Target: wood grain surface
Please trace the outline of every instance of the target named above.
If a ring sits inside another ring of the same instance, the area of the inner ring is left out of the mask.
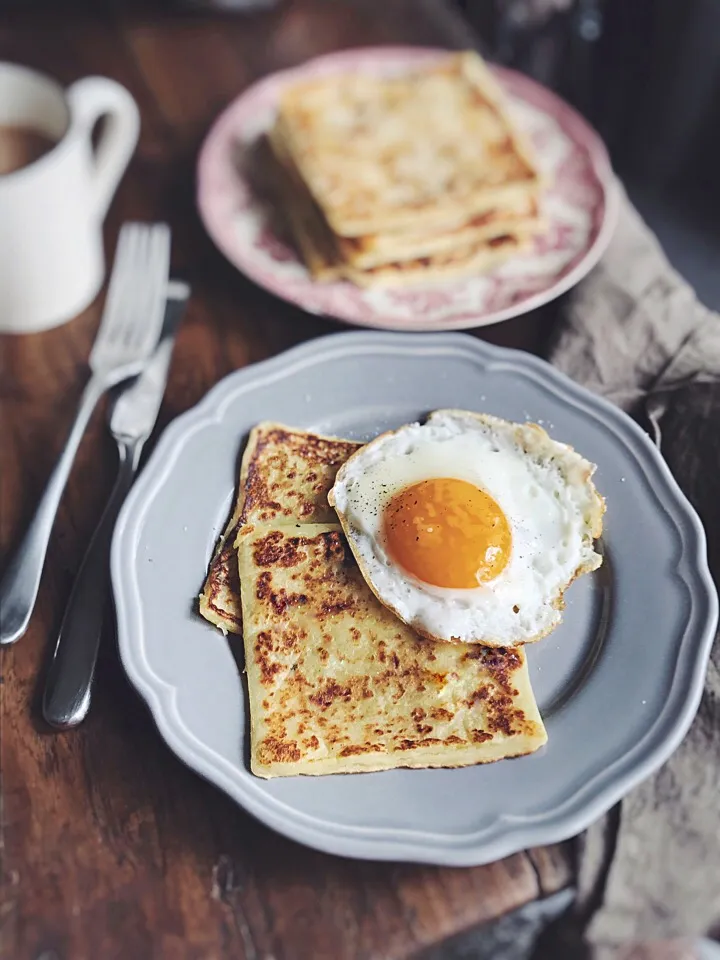
[[[78,731],[59,735],[44,727],[37,708],[44,664],[57,632],[73,578],[113,480],[116,456],[100,409],[86,434],[55,525],[38,603],[28,634],[14,647],[2,650],[0,956],[9,960],[113,960],[244,958],[248,960],[399,960],[568,883],[570,866],[563,848],[541,849],[474,870],[355,862],[315,853],[269,832],[179,762],[161,740],[146,709],[124,677],[111,638],[103,646],[91,715]],[[143,124],[140,146],[113,204],[105,229],[109,256],[122,220],[166,218],[173,228],[173,273],[190,281],[194,293],[178,339],[157,432],[230,371],[340,326],[305,314],[256,288],[226,263],[204,234],[194,208],[194,167],[199,145],[216,113],[257,77],[337,48],[378,43],[406,43],[458,47],[474,43],[463,22],[445,4],[423,0],[352,2],[297,0],[249,17],[128,10],[116,1],[91,14],[73,14],[71,5],[55,4],[54,10],[0,16],[0,58],[28,63],[68,83],[86,74],[106,74],[125,84],[140,104]],[[99,317],[99,302],[65,326],[40,335],[0,338],[0,566],[20,538],[61,449],[87,372],[85,365]],[[552,324],[552,310],[481,331],[485,339],[538,351]]]

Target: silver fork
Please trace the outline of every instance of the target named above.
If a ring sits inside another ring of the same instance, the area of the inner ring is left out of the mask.
[[[52,474],[26,535],[0,583],[0,644],[12,644],[25,633],[35,604],[50,535],[59,503],[81,439],[91,415],[101,396],[110,388],[139,373],[156,344],[161,330],[168,279],[170,254],[170,230],[166,224],[125,224],[121,231],[101,324],[89,360],[91,376],[83,392],[76,418],[62,454]]]

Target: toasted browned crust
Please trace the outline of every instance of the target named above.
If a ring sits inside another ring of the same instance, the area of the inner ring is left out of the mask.
[[[370,578],[370,574],[364,559],[355,548],[351,525],[345,513],[338,509],[334,492],[335,486],[344,482],[347,472],[352,466],[356,451],[339,470],[333,487],[328,494],[328,501],[335,511],[366,583],[378,600],[390,609],[400,621],[410,626],[397,609],[378,594]],[[592,480],[594,466],[590,463],[583,478],[590,488],[593,506],[591,514],[591,528],[593,541],[602,535],[604,514],[606,509],[605,499],[599,494]],[[602,556],[594,553],[594,558],[578,566],[564,587],[552,601],[552,606],[559,611],[565,610],[564,594],[572,583],[580,576],[598,569],[602,563]],[[412,624],[414,631],[428,640],[457,643],[462,642],[471,642],[488,647],[503,647],[508,645],[492,637],[480,637],[469,640],[456,637],[439,637]],[[438,410],[429,415],[429,420],[436,416],[458,414],[471,417],[483,423],[491,424],[502,419],[490,415],[460,410]],[[551,439],[543,428],[535,423],[516,424],[510,421],[501,421],[517,428],[531,428],[541,439]],[[536,642],[553,632],[560,623],[553,625],[531,637],[525,638],[514,646]],[[397,433],[400,429],[387,431],[377,437],[362,449],[366,450]],[[568,450],[574,452],[574,448],[566,444]]]
[[[376,262],[368,263],[368,254],[352,255],[350,239],[335,236],[304,184],[288,167],[274,131],[271,131],[270,140],[276,159],[272,172],[276,190],[296,245],[312,277],[319,282],[331,282],[344,278],[362,287],[380,287],[431,282],[477,274],[490,269],[512,256],[529,248],[532,235],[541,231],[543,222],[537,217],[500,217],[497,223],[474,228],[465,223],[446,233],[425,240],[424,244],[414,243],[415,251],[410,247],[396,256],[369,256]]]
[[[267,165],[270,179],[279,195],[292,232],[309,269],[317,279],[328,279],[346,272],[349,279],[375,281],[392,273],[413,275],[421,270],[432,271],[456,261],[467,261],[474,255],[491,253],[494,243],[508,235],[522,240],[542,232],[545,226],[540,214],[540,197],[530,194],[428,230],[422,228],[353,237],[343,237],[335,235],[302,180],[276,124],[267,135]]]
[[[358,73],[319,78],[293,85],[284,91],[279,104],[279,125],[297,168],[333,230],[339,236],[353,236],[422,225],[429,227],[448,222],[448,218],[469,216],[539,186],[543,179],[532,158],[532,149],[525,136],[518,131],[505,106],[501,88],[476,52],[449,53],[443,60],[417,70],[404,77],[380,78]],[[402,175],[394,165],[399,146],[403,155],[413,144],[438,143],[443,156],[432,159],[424,174],[407,182],[401,196],[392,194]],[[363,105],[340,143],[330,118],[339,104],[346,116],[352,115],[358,95]],[[389,119],[402,138],[391,146],[375,135],[386,128]],[[442,129],[456,116],[455,131]],[[451,175],[438,174],[438,161],[443,171],[450,165]],[[462,149],[472,142],[472,152]],[[419,113],[418,102],[425,108]]]
[[[242,459],[236,500],[233,511],[215,551],[199,601],[199,612],[224,632],[242,633],[240,590],[234,542],[240,529],[246,524],[323,522],[336,519],[328,505],[327,495],[339,466],[360,445],[355,442],[329,437],[267,421],[259,424],[250,432]]]
[[[508,233],[539,234],[544,226],[540,217],[539,199],[523,197],[515,206],[497,207],[473,216],[459,224],[427,233],[406,231],[402,233],[369,235],[357,237],[337,238],[338,249],[344,261],[360,271],[404,260],[415,260],[460,247],[465,244],[490,240]]]
[[[337,524],[314,524],[295,527],[244,527],[237,541],[242,588],[245,652],[251,715],[251,762],[253,772],[261,776],[353,772],[407,766],[461,766],[531,753],[547,740],[532,693],[523,650],[491,649],[468,645],[429,642],[419,638],[372,597]]]

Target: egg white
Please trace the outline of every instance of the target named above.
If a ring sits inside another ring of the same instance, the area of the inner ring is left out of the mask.
[[[424,424],[411,424],[377,438],[354,454],[340,470],[330,495],[364,576],[377,597],[417,631],[434,639],[512,646],[543,637],[560,622],[563,591],[576,576],[600,566],[601,558],[594,550],[593,538],[600,535],[604,503],[590,479],[595,467],[568,446],[554,441],[539,427],[461,411],[438,411]],[[402,489],[423,480],[446,477],[467,481],[491,495],[503,511],[511,529],[512,543],[509,562],[496,578],[473,589],[461,590],[437,587],[416,579],[387,553],[383,531],[383,514],[391,498]]]

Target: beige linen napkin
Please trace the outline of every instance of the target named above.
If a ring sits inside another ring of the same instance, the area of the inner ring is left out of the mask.
[[[655,238],[622,192],[618,227],[604,259],[567,300],[564,322],[548,359],[575,380],[604,395],[648,423],[676,478],[702,517],[709,536],[711,564],[716,583],[720,582],[720,316],[700,305],[686,282],[671,268]],[[577,915],[587,922],[585,937],[596,960],[615,957],[620,944],[720,934],[720,643],[716,639],[699,713],[686,740],[663,768],[629,795],[579,840]]]

